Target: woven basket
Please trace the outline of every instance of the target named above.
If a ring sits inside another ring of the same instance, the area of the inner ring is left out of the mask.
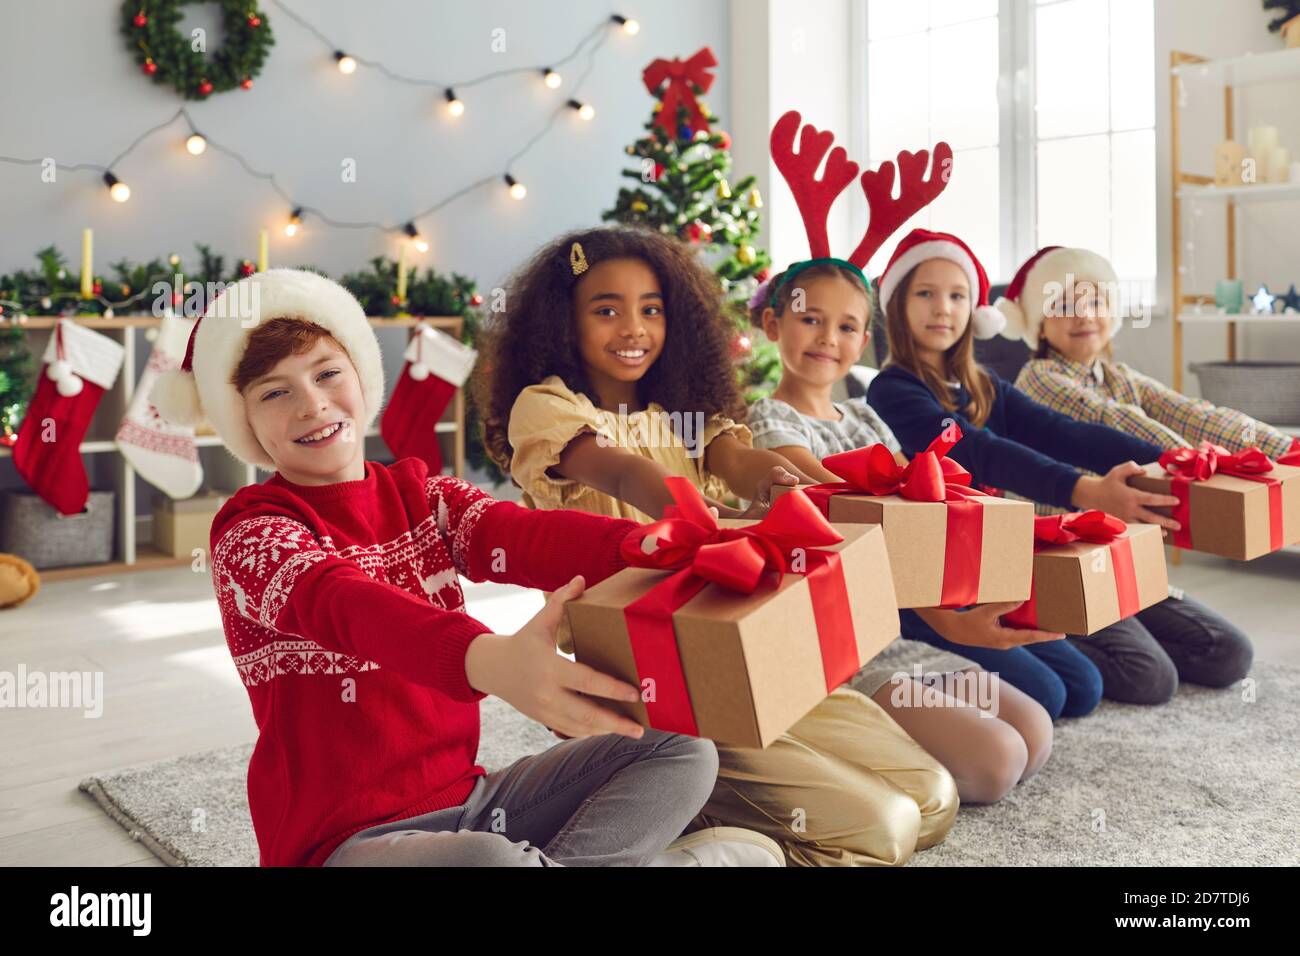
[[[23,492],[8,492],[0,504],[0,551],[17,554],[39,569],[109,562],[112,557],[114,522],[114,491],[92,491],[88,495],[86,510],[77,515],[63,516],[35,494]]]
[[[1238,410],[1264,423],[1274,425],[1300,425],[1300,362],[1239,361],[1196,363],[1189,368],[1198,376],[1202,396],[1214,404]]]

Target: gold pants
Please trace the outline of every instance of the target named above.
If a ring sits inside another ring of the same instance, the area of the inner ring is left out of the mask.
[[[713,794],[692,824],[692,828],[731,825],[757,830],[780,843],[791,866],[902,865],[914,851],[938,844],[948,833],[960,803],[953,777],[871,699],[848,687],[839,688],[766,749],[717,747],[720,769]]]

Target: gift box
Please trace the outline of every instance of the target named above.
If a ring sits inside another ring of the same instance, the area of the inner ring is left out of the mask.
[[[1170,541],[1174,546],[1240,560],[1250,560],[1300,541],[1300,467],[1273,462],[1256,447],[1232,455],[1221,447],[1205,442],[1195,449],[1188,447],[1165,451],[1158,462],[1144,466],[1144,474],[1131,477],[1128,483],[1140,489],[1179,498],[1179,506],[1151,509],[1175,518],[1183,527],[1170,535]]]
[[[155,495],[153,503],[153,541],[156,548],[171,556],[190,556],[197,550],[208,551],[210,532],[213,519],[227,499],[226,495],[214,491],[184,499],[173,499],[164,495]]]
[[[891,451],[883,443],[825,458],[822,464],[842,481],[801,487],[833,524],[875,524],[883,529],[894,581],[896,602],[899,608],[950,607],[1028,599],[1033,568],[1034,510],[1031,503],[988,495],[970,487],[970,474],[946,454],[961,436],[954,427],[954,434],[941,436],[903,468],[897,464]],[[773,486],[774,498],[791,490],[788,486]]]
[[[695,487],[683,478],[667,478],[674,500],[663,520],[640,527],[623,541],[623,555],[632,566],[593,586],[565,606],[577,660],[642,689],[641,702],[600,701],[648,727],[706,737],[726,746],[763,748],[776,739],[899,635],[899,622],[882,530],[868,525],[833,527],[804,495],[791,495],[774,505],[764,520],[714,519]]]
[[[1078,636],[1088,636],[1168,597],[1168,581],[1161,527],[1149,524],[1130,524],[1097,510],[1080,513],[1036,518],[1032,592],[1029,601],[1001,619],[1006,626],[1038,629]]]

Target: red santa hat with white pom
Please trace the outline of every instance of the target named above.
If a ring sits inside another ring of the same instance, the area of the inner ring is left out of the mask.
[[[231,381],[244,355],[250,334],[264,322],[277,318],[295,318],[324,327],[347,353],[358,373],[368,420],[356,423],[364,435],[380,412],[384,393],[384,377],[379,342],[358,300],[341,285],[314,272],[291,269],[272,269],[246,277],[224,289],[211,303],[191,333],[182,366],[159,375],[149,399],[164,418],[178,425],[195,426],[206,419],[233,455],[245,462],[273,471],[275,466],[248,424],[243,397]]]
[[[1084,282],[1098,292],[1108,295],[1117,281],[1116,274],[1108,259],[1087,249],[1056,246],[1047,246],[1038,250],[1021,265],[1004,294],[994,305],[1006,318],[1006,326],[1002,334],[1010,339],[1022,339],[1032,350],[1037,350],[1044,318],[1063,302],[1063,296],[1073,297],[1084,288]],[[1121,328],[1118,310],[1112,307],[1109,318],[1110,334],[1114,335]]]
[[[890,300],[906,276],[919,265],[931,259],[945,259],[958,265],[967,276],[973,302],[971,322],[975,339],[991,339],[1002,330],[1006,321],[1003,315],[987,302],[990,285],[981,263],[965,243],[953,234],[915,229],[901,240],[879,280],[879,298],[882,311],[886,309]]]

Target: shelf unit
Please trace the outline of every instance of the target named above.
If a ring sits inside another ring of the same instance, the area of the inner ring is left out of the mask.
[[[138,315],[109,318],[91,315],[68,317],[79,325],[112,335],[124,348],[123,365],[114,386],[102,399],[86,434],[97,436],[83,441],[78,448],[83,455],[112,455],[110,488],[115,492],[116,521],[113,562],[45,570],[40,573],[45,581],[190,564],[191,557],[174,557],[154,548],[151,542],[138,541],[136,471],[119,451],[114,435],[130,404],[141,370],[136,365],[137,333],[161,325],[158,317]],[[270,473],[244,463],[229,454],[204,457],[204,488],[229,494],[263,479]],[[434,425],[439,434],[448,436],[443,455],[451,474],[463,476],[465,468],[464,418],[465,414],[463,390],[458,390],[443,419]],[[401,329],[408,332],[422,322],[459,339],[464,322],[460,316],[432,317],[369,317],[373,329]],[[50,333],[61,317],[30,316],[16,322],[22,328],[31,333]],[[198,434],[194,442],[198,448],[221,447],[222,441],[214,434]],[[46,343],[43,339],[30,348],[38,364]],[[368,441],[383,442],[374,426],[364,435]],[[0,460],[12,456],[12,449],[0,446]],[[367,458],[384,457],[367,451]]]
[[[1225,279],[1235,279],[1240,275],[1237,239],[1239,207],[1244,204],[1300,200],[1300,182],[1264,183],[1226,187],[1215,185],[1213,177],[1184,171],[1181,163],[1179,82],[1192,76],[1223,84],[1224,139],[1240,140],[1236,135],[1234,116],[1234,90],[1246,85],[1300,79],[1300,49],[1286,49],[1260,54],[1252,54],[1214,60],[1186,52],[1170,51],[1170,103],[1171,155],[1173,191],[1171,221],[1172,234],[1173,296],[1175,321],[1171,323],[1173,340],[1173,388],[1182,392],[1184,375],[1183,326],[1189,323],[1226,323],[1226,354],[1229,361],[1236,361],[1239,327],[1243,324],[1295,324],[1300,329],[1300,314],[1250,314],[1185,311],[1187,307],[1214,306],[1215,296],[1183,292],[1182,231],[1183,203],[1206,201],[1224,204],[1227,255]],[[1296,434],[1300,429],[1288,427],[1282,430]]]

